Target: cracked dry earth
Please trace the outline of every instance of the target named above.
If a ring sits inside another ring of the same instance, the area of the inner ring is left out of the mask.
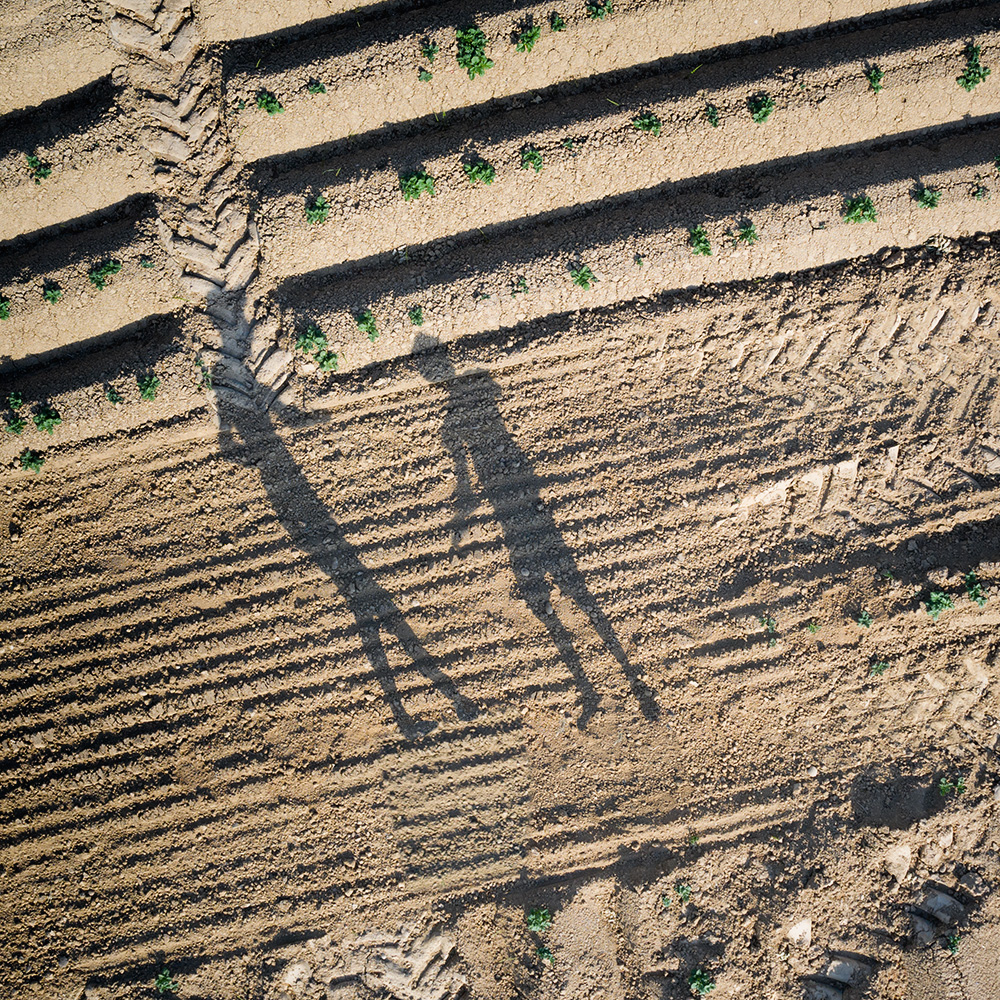
[[[248,5],[229,0],[9,1],[0,30],[0,118],[9,149],[0,164],[0,722],[0,998],[106,1000],[175,994],[188,1000],[673,1000],[701,995],[769,1000],[996,1000],[1000,995],[1000,529],[1000,215],[1000,70],[959,87],[973,44],[987,69],[1000,52],[1000,4],[837,0],[796,4],[622,1],[602,18],[568,6],[302,0]],[[474,80],[457,64],[455,30],[476,21],[494,65]],[[435,177],[434,194],[405,202],[399,179],[420,168]],[[844,221],[845,200],[868,195],[878,214],[870,223]],[[462,168],[480,157],[496,167],[492,184],[470,184]],[[773,99],[773,115],[755,124],[747,103],[757,94]],[[511,36],[539,26],[533,49],[518,53]],[[691,253],[699,225],[713,252]]]

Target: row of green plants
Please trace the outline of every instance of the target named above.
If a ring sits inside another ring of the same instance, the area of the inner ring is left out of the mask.
[[[109,258],[92,265],[87,273],[90,284],[99,291],[103,291],[109,284],[113,276],[118,274],[124,268],[121,261]],[[64,290],[58,283],[50,279],[44,279],[39,296],[52,306],[60,303],[64,297]],[[0,320],[8,320],[11,315],[11,299],[0,292]],[[155,268],[155,262],[144,254],[138,261],[140,267],[146,269]]]

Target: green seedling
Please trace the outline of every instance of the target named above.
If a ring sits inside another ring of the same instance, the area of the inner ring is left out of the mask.
[[[632,120],[632,124],[634,128],[640,131],[649,132],[658,138],[661,132],[661,121],[654,113],[646,111],[642,113]]]
[[[474,25],[456,31],[458,65],[466,70],[470,79],[483,74],[494,65],[493,61],[486,56],[487,37],[483,31]]]
[[[327,92],[325,85],[321,82],[315,79],[311,79],[307,84],[307,92],[313,95],[324,94]]]
[[[603,20],[609,15],[613,13],[613,5],[612,0],[586,0],[585,9],[586,16],[591,19]]]
[[[547,908],[536,907],[530,910],[527,915],[526,921],[529,931],[540,933],[545,932],[552,925],[552,916]]]
[[[916,200],[919,206],[926,209],[933,209],[937,207],[941,198],[941,190],[924,186],[916,193]]]
[[[567,23],[558,12],[551,12],[549,19],[550,30],[554,32],[560,32],[566,29]]]
[[[964,51],[967,62],[966,66],[962,74],[955,79],[959,85],[969,93],[990,75],[991,70],[981,65],[980,58],[981,48],[969,42]]]
[[[338,357],[335,353],[328,349],[324,348],[316,352],[313,356],[314,360],[321,371],[326,372],[335,371],[337,368]]]
[[[943,592],[937,591],[930,593],[928,598],[925,602],[926,609],[934,621],[938,620],[942,612],[954,608],[954,602],[951,596]]]
[[[146,269],[151,269],[156,266],[154,261],[149,257],[143,254],[139,261],[139,267]]]
[[[51,166],[43,162],[34,154],[26,154],[26,158],[30,174],[36,185],[40,184],[42,180],[48,178],[52,172]]]
[[[703,996],[711,992],[715,987],[714,981],[709,974],[699,968],[694,970],[690,975],[688,979],[688,983],[693,992],[698,995]]]
[[[554,956],[551,950],[546,945],[541,945],[536,948],[536,955],[542,962],[547,962],[551,965],[554,965]]]
[[[265,89],[261,89],[256,96],[256,104],[259,109],[264,109],[270,116],[283,113],[284,109],[275,95],[271,92]]]
[[[775,109],[775,104],[773,100],[769,95],[761,93],[750,97],[747,103],[752,118],[755,123],[762,124],[767,121]]]
[[[48,304],[57,304],[63,296],[63,291],[59,286],[53,283],[47,283],[43,288],[43,297]]]
[[[543,157],[541,152],[536,148],[532,146],[528,146],[521,150],[520,169],[525,170],[529,169],[534,169],[536,173],[541,172],[543,165]]]
[[[470,184],[474,185],[480,181],[487,185],[491,185],[495,179],[495,168],[487,161],[483,159],[478,159],[470,163],[463,164],[463,169]]]
[[[972,197],[978,201],[984,200],[989,198],[989,190],[983,183],[977,183],[972,190]]]
[[[180,984],[172,978],[168,969],[164,968],[156,977],[154,981],[154,986],[161,995],[165,993],[174,993],[178,992],[180,988]]]
[[[777,631],[777,623],[774,617],[768,615],[764,615],[759,618],[760,625],[764,628],[765,633],[768,637],[768,645],[773,648],[777,643],[776,629]]]
[[[324,195],[320,194],[311,203],[307,203],[305,207],[305,215],[309,224],[320,224],[325,222],[329,216],[330,206]]]
[[[414,305],[408,311],[408,316],[412,325],[417,326],[422,326],[424,323],[424,317],[421,305]]]
[[[373,314],[371,310],[367,309],[355,317],[356,323],[359,330],[367,335],[369,340],[373,342],[378,338],[379,334]]]
[[[0,294],[0,320],[8,320],[10,316],[10,299]]]
[[[425,69],[421,68],[418,73],[418,80],[421,82],[430,82],[433,78],[433,74]]]
[[[161,384],[161,380],[153,373],[148,373],[137,378],[137,383],[139,390],[141,399],[145,401],[151,401],[155,400],[157,391]]]
[[[45,461],[41,454],[26,447],[19,457],[19,463],[22,469],[31,471],[39,473]]]
[[[859,614],[856,621],[859,626],[865,628],[870,628],[874,621],[873,617],[869,611],[865,609],[862,609]]]
[[[325,334],[321,332],[320,328],[314,324],[310,324],[302,334],[300,334],[295,343],[295,349],[301,351],[308,353],[318,350],[327,346],[327,339]]]
[[[110,404],[115,407],[119,406],[124,402],[124,398],[113,386],[109,386],[105,391],[105,397]]]
[[[89,271],[88,276],[91,284],[99,290],[103,290],[106,286],[110,277],[120,272],[122,268],[122,264],[116,260],[109,259],[94,267]]]
[[[702,225],[688,229],[689,235],[689,244],[691,245],[693,255],[707,256],[712,254],[711,245],[705,227]]]
[[[435,193],[434,186],[435,182],[433,177],[423,170],[419,170],[400,175],[400,187],[406,201],[418,199],[423,194],[428,192],[432,197]]]
[[[707,104],[704,113],[705,117],[712,127],[718,127],[720,122],[720,117],[718,108],[711,104]]]
[[[734,238],[734,246],[744,245],[751,246],[759,240],[759,235],[753,222],[746,222],[737,228]]]
[[[887,568],[879,569],[879,577],[886,581],[895,581],[896,577],[893,571]]]
[[[874,64],[864,69],[864,75],[868,82],[872,91],[877,94],[883,89],[882,81],[885,75],[879,66]]]
[[[891,665],[886,661],[879,660],[874,662],[870,665],[870,676],[882,676],[889,667]]]
[[[953,793],[957,795],[963,794],[966,790],[965,782],[963,777],[959,776],[953,784],[947,777],[942,777],[938,784],[937,788],[939,793],[943,798]]]
[[[22,394],[16,390],[8,394],[7,405],[13,411],[18,411],[24,404],[24,398]]]
[[[6,432],[16,435],[20,435],[27,425],[26,420],[22,417],[16,415],[6,423],[5,428]]]
[[[852,223],[877,222],[877,214],[872,199],[866,195],[861,195],[845,199],[842,216],[845,222]]]
[[[971,571],[965,576],[964,581],[967,595],[980,607],[986,606],[987,599],[982,585],[977,578],[977,574],[973,571]]]
[[[633,258],[633,262],[639,267],[643,267],[646,259],[645,255],[638,253],[636,253]]]
[[[511,292],[512,297],[515,297],[519,294],[528,294],[529,288],[526,279],[523,275],[518,277],[517,281],[515,282]]]
[[[194,362],[198,375],[197,388],[204,390],[211,390],[213,386],[213,379],[211,369],[200,356],[195,356]]]
[[[589,290],[594,283],[598,280],[591,269],[586,265],[582,265],[578,267],[569,269],[572,282],[585,290]]]
[[[433,63],[440,49],[439,45],[431,39],[425,39],[421,44],[420,50],[422,55],[429,63]]]
[[[953,956],[957,955],[960,947],[960,935],[958,932],[948,933],[946,937],[945,946],[946,950]]]
[[[574,157],[578,155],[575,150],[575,141],[571,138],[567,138],[562,141],[561,145],[569,151]]]
[[[700,835],[693,833],[689,835],[688,842],[690,846],[694,846],[698,844],[700,840]]]
[[[539,39],[541,34],[541,27],[534,25],[523,28],[517,33],[515,47],[518,52],[526,53],[530,53]]]
[[[820,630],[820,626],[815,620],[811,620],[806,623],[806,627],[811,634],[817,634]]]
[[[676,887],[676,894],[681,901],[686,902],[690,900],[692,890],[689,884],[683,883],[679,883]]]
[[[56,427],[62,423],[61,417],[58,411],[52,406],[43,405],[33,417],[33,422],[38,429],[52,435]]]

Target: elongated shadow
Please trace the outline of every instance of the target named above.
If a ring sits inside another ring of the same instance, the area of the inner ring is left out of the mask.
[[[240,440],[225,432],[219,436],[224,455],[240,464],[249,461],[259,469],[264,488],[279,519],[294,543],[309,556],[335,585],[356,621],[362,647],[383,690],[400,732],[409,740],[426,734],[435,724],[412,717],[404,708],[382,638],[386,634],[394,636],[417,670],[430,681],[433,687],[451,700],[458,718],[466,722],[479,715],[477,705],[460,693],[454,682],[439,668],[403,616],[390,593],[378,583],[369,567],[365,566],[340,525],[276,433],[268,415],[229,404],[219,398],[221,425],[229,427]]]
[[[487,373],[478,371],[459,378],[446,352],[433,338],[417,336],[414,363],[428,382],[437,383],[448,393],[441,430],[443,442],[452,459],[458,481],[454,498],[456,510],[449,527],[457,533],[479,503],[470,472],[474,471],[481,496],[489,502],[500,525],[515,579],[514,591],[545,628],[579,689],[582,705],[581,728],[595,712],[599,698],[586,673],[570,631],[556,613],[552,601],[555,587],[588,617],[601,641],[620,665],[644,716],[651,721],[660,713],[654,696],[629,660],[611,624],[598,605],[540,492],[544,482],[533,472],[528,458],[509,432],[499,408],[500,389]]]

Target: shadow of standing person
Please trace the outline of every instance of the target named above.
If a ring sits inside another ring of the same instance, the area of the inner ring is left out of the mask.
[[[238,437],[222,432],[223,453],[233,461],[257,467],[272,507],[295,545],[308,554],[338,589],[355,620],[363,649],[382,688],[400,733],[407,739],[420,737],[435,727],[433,722],[412,718],[403,706],[383,640],[383,632],[394,635],[415,666],[435,688],[451,700],[459,720],[468,721],[479,715],[477,706],[459,692],[454,682],[440,669],[406,621],[391,594],[376,581],[370,569],[364,565],[339,524],[276,433],[268,415],[230,404],[219,398],[220,424]]]
[[[552,604],[553,586],[573,601],[590,620],[599,638],[622,668],[644,716],[653,721],[660,714],[655,698],[627,657],[608,619],[601,611],[545,503],[541,499],[542,480],[532,470],[528,457],[514,440],[499,410],[500,389],[487,373],[478,371],[458,376],[447,352],[434,338],[418,334],[414,346],[414,364],[428,383],[438,383],[448,393],[441,430],[442,440],[453,461],[458,482],[455,493],[456,512],[449,525],[454,533],[468,518],[479,502],[470,476],[470,464],[477,477],[480,493],[489,501],[501,529],[515,579],[514,590],[547,631],[580,692],[582,711],[578,725],[582,727],[596,711],[599,698],[585,671],[570,632],[556,614]],[[505,465],[517,470],[513,475],[505,470]]]

